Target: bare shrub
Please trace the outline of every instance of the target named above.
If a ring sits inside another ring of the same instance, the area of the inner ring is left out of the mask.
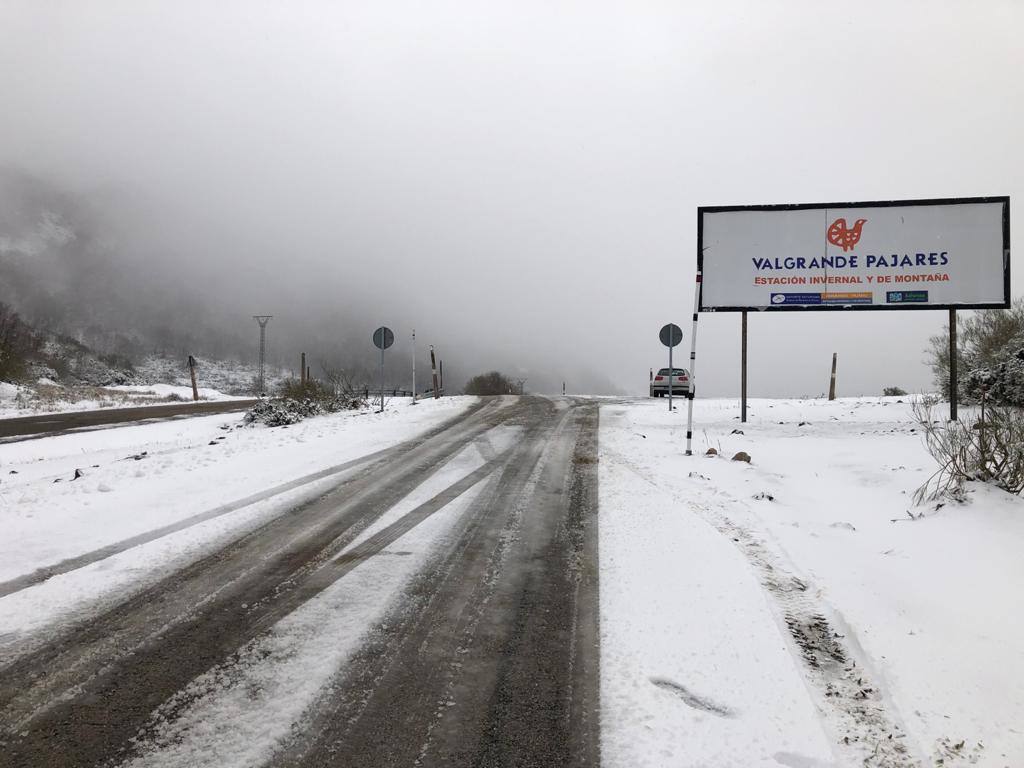
[[[349,398],[362,397],[367,387],[355,384],[355,378],[344,369],[326,364],[322,364],[321,368],[327,385],[331,388],[335,396]]]
[[[492,371],[487,373],[475,376],[468,381],[464,389],[465,394],[481,396],[511,394],[517,391],[512,381],[503,374],[497,371]]]
[[[913,404],[914,417],[923,429],[926,447],[940,467],[915,493],[915,502],[919,504],[940,497],[962,498],[966,481],[988,482],[1011,493],[1018,494],[1024,489],[1024,409],[1011,406],[986,407],[957,421],[948,421],[935,417],[936,397],[923,397]]]
[[[891,387],[885,387],[883,390],[883,396],[905,396],[909,393],[896,385]]]
[[[326,402],[334,399],[334,392],[331,388],[317,380],[312,379],[306,380],[287,379],[279,385],[279,393],[282,398],[288,398],[298,401],[309,400],[315,402]]]

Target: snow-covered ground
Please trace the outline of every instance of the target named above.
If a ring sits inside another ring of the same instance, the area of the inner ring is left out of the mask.
[[[17,385],[0,381],[0,418],[10,418],[22,416],[113,408],[135,407],[173,402],[188,403],[193,401],[192,387],[164,384],[142,385],[123,385],[100,387],[78,385],[65,387],[46,380],[41,380],[33,386]],[[200,401],[245,399],[208,388],[198,388]]]
[[[1024,617],[1020,595],[1024,580],[1024,500],[986,486],[972,488],[967,503],[913,508],[911,495],[934,470],[906,402],[867,398],[835,400],[752,400],[748,424],[740,425],[737,400],[697,400],[693,457],[685,457],[686,403],[671,415],[664,399],[608,404],[600,411],[600,529],[603,757],[607,766],[665,766],[1024,765]],[[729,460],[739,450],[751,454],[751,464]]]
[[[316,497],[336,481],[345,464],[414,437],[465,411],[477,398],[451,397],[410,405],[408,399],[394,399],[383,414],[365,410],[317,417],[283,428],[241,427],[241,414],[211,416],[78,433],[0,445],[0,587],[30,573],[110,547],[120,550],[33,586],[0,596],[0,640],[12,641],[30,631],[70,618],[95,600],[135,590],[290,507]]]

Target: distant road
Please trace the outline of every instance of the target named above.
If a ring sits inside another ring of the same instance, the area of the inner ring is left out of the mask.
[[[236,412],[246,410],[258,401],[254,399],[189,403],[176,403],[152,406],[103,409],[0,419],[0,439],[14,437],[27,437],[53,434],[71,430],[95,428],[108,425],[187,416]]]

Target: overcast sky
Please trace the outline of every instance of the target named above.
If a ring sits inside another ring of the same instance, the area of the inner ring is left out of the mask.
[[[566,379],[570,391],[646,392],[647,369],[666,363],[656,332],[668,320],[684,326],[688,345],[696,255],[696,207],[706,205],[1008,195],[1018,223],[1024,175],[1024,3],[1014,2],[579,2],[193,2],[0,0],[0,164],[53,180],[81,195],[122,201],[124,218],[144,209],[139,269],[157,254],[199,277],[197,289],[284,319],[299,301],[315,316],[343,313],[366,337],[380,321],[446,348],[447,365],[466,373],[497,366],[545,384]],[[751,316],[751,395],[816,395],[826,390],[832,351],[838,352],[840,394],[878,393],[887,384],[917,390],[931,385],[922,349],[947,318],[939,311]],[[705,394],[735,394],[739,385],[739,315],[702,315],[697,374]],[[1015,270],[1014,295],[1021,294],[1021,269]]]

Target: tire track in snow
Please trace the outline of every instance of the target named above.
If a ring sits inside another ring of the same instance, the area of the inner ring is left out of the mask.
[[[22,765],[89,764],[108,758],[121,751],[152,711],[195,677],[229,657],[259,632],[260,619],[293,592],[307,599],[311,595],[302,589],[306,577],[332,558],[372,522],[485,431],[531,410],[530,405],[497,405],[461,421],[442,434],[417,446],[385,477],[361,476],[309,505],[285,515],[38,650],[7,667],[0,678],[0,706],[6,733],[0,735],[6,742],[0,764]]]
[[[188,517],[172,523],[38,569],[18,577],[0,583],[0,598],[45,581],[55,576],[75,570],[161,538],[285,493],[347,471],[369,463],[380,465],[420,444],[451,426],[450,421],[410,441],[374,452],[304,476],[243,498]],[[478,402],[458,418],[466,418],[480,409],[484,405]],[[368,467],[369,472],[375,467]]]
[[[446,557],[411,583],[399,608],[389,614],[323,697],[311,725],[272,761],[275,766],[324,766],[336,764],[387,766],[434,765],[595,765],[599,762],[597,683],[596,443],[597,405],[591,404],[558,412],[556,425],[541,425],[541,434],[527,433],[518,452],[477,499],[465,533]]]
[[[839,752],[875,768],[916,768],[923,764],[908,744],[906,732],[893,708],[862,664],[857,663],[857,648],[851,638],[836,631],[829,607],[818,599],[810,581],[793,573],[793,566],[768,549],[758,537],[730,518],[726,511],[728,504],[740,505],[746,502],[716,487],[713,494],[726,499],[712,505],[681,496],[668,487],[660,485],[641,468],[620,452],[605,448],[605,454],[662,493],[670,496],[681,506],[687,507],[733,542],[757,573],[783,630],[801,663],[800,668]],[[692,478],[704,480],[693,473]]]

